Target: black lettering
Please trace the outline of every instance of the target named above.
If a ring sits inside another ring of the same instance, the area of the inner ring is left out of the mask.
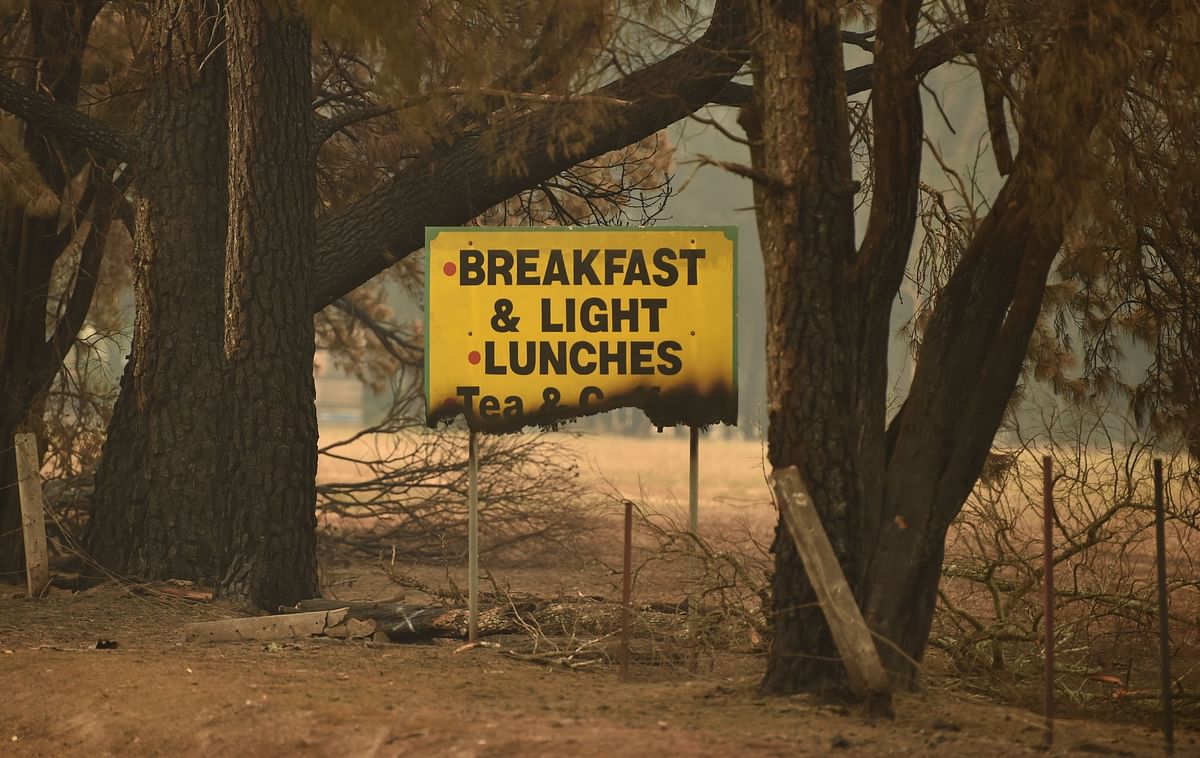
[[[599,371],[600,375],[612,375],[625,376],[627,372],[628,344],[624,342],[610,343],[600,342]]]
[[[478,250],[460,250],[459,273],[461,286],[481,285],[485,280],[484,264],[484,254]]]
[[[605,249],[605,285],[613,285],[618,276],[624,272],[624,261],[627,251],[623,249]]]
[[[514,341],[509,343],[509,369],[513,375],[531,375],[537,364],[537,343],[533,341],[520,342]],[[524,346],[524,361],[521,355]]]
[[[606,311],[607,305],[605,301],[599,298],[586,298],[580,306],[580,321],[584,331],[595,333],[607,331],[608,321]],[[593,314],[598,311],[598,316]]]
[[[656,250],[653,256],[654,267],[660,272],[653,275],[653,282],[660,286],[673,286],[678,279],[678,268],[672,263],[676,258],[675,250],[668,248],[661,248]]]
[[[597,365],[595,360],[596,350],[594,346],[590,343],[581,341],[572,344],[569,351],[569,358],[572,371],[576,374],[581,375],[588,375],[595,372]],[[594,359],[589,362],[583,362],[580,357],[580,354],[586,352]]]
[[[484,418],[494,417],[498,414],[500,407],[499,399],[495,396],[489,395],[485,395],[480,398],[479,407],[480,416]]]
[[[592,399],[599,400],[604,399],[604,395],[601,389],[595,386],[587,386],[581,391],[579,401],[579,407],[582,409],[587,409]]]
[[[706,251],[703,249],[681,249],[679,252],[680,258],[687,261],[687,285],[692,286],[696,285],[698,280],[697,267],[697,262],[706,257]]]
[[[480,394],[480,388],[477,386],[457,386],[456,393],[463,401],[463,406],[466,413],[469,415],[473,412],[474,399]]]
[[[635,284],[650,285],[650,279],[644,254],[641,249],[634,249],[630,251],[629,264],[627,268],[624,283],[627,285]]]
[[[659,373],[668,376],[678,374],[682,368],[682,360],[678,353],[682,352],[682,347],[679,342],[672,340],[659,343],[657,347],[658,356],[661,362],[658,366]]]
[[[563,331],[563,324],[554,322],[552,312],[552,302],[550,298],[541,298],[541,315],[542,331],[552,333]]]
[[[506,366],[498,364],[496,361],[495,341],[485,341],[484,352],[485,374],[490,375],[504,375],[508,373]]]
[[[631,355],[630,356],[630,373],[634,375],[651,375],[655,373],[654,367],[651,363],[653,357],[654,343],[650,341],[635,341],[630,344]]]
[[[504,418],[517,417],[522,416],[523,410],[523,400],[518,396],[513,395],[506,398],[503,414]]]
[[[667,307],[667,300],[664,298],[643,298],[641,301],[642,306],[648,311],[649,321],[649,331],[654,332],[660,331],[660,312]]]
[[[516,281],[518,285],[526,286],[540,284],[536,269],[537,259],[539,255],[540,251],[535,249],[520,249],[516,251],[517,262],[516,265]]]
[[[543,278],[543,284],[557,284],[566,285],[570,283],[566,271],[565,263],[561,249],[551,249],[548,254],[546,271]]]
[[[565,304],[565,331],[574,333],[577,329],[576,324],[576,302],[574,298],[567,298]]]
[[[539,346],[540,351],[539,362],[539,370],[541,375],[553,374],[562,375],[567,373],[567,355],[566,342],[562,341],[554,342],[542,341]]]
[[[505,285],[512,285],[512,269],[514,261],[512,253],[508,250],[498,249],[489,249],[488,254],[488,285],[496,285],[499,278],[503,278]]]
[[[574,275],[573,280],[575,285],[581,285],[586,277],[588,283],[598,286],[601,282],[594,269],[595,260],[599,253],[598,249],[589,250],[586,254],[580,249],[574,249],[573,273]]]
[[[624,305],[621,299],[614,298],[611,305],[609,322],[612,333],[625,331],[634,332],[638,331],[638,317],[640,309],[637,298],[628,298],[628,305]]]

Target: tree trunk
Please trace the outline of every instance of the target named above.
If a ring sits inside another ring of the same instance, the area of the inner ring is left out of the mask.
[[[248,0],[227,5],[230,157],[229,172],[230,225],[226,251],[224,351],[229,373],[228,413],[229,437],[226,554],[218,594],[247,600],[262,608],[289,605],[316,594],[315,525],[316,424],[313,370],[314,336],[310,305],[315,233],[315,171],[312,147],[310,33],[305,23],[290,10],[269,10],[261,0]]]
[[[760,127],[750,124],[752,142],[762,135],[755,162],[770,177],[755,186],[766,282],[768,381],[768,456],[773,467],[798,466],[852,587],[858,577],[858,546],[850,536],[860,532],[865,505],[879,498],[884,448],[882,394],[869,391],[886,381],[880,370],[865,376],[858,369],[854,346],[863,345],[857,297],[844,271],[853,260],[853,202],[840,36],[836,2],[797,10],[764,1],[756,9],[756,112]],[[773,584],[775,634],[764,685],[768,691],[791,692],[801,683],[840,688],[845,680],[837,652],[789,534],[781,521],[775,540],[776,571]]]
[[[46,218],[28,214],[21,207],[0,208],[0,580],[20,581],[25,573],[13,435],[20,430],[36,431],[40,420],[33,411],[52,383],[62,356],[81,324],[91,299],[90,283],[79,289],[79,298],[72,294],[71,320],[66,317],[54,329],[63,333],[62,345],[47,339],[47,306],[54,263],[72,246],[74,226],[69,223],[61,230],[55,213]],[[37,81],[60,104],[73,107],[78,98],[82,57],[90,27],[103,2],[78,1],[34,3],[30,9],[31,39],[30,58],[37,61]],[[85,165],[86,153],[27,123],[21,137],[22,145],[49,188],[60,196],[75,173]],[[100,221],[97,239],[89,240],[97,267],[107,221]],[[78,205],[76,221],[82,221],[95,195],[89,191]],[[81,271],[77,283],[96,271]]]
[[[914,684],[933,618],[947,531],[972,489],[1017,381],[1039,313],[1046,281],[1087,172],[1097,159],[1087,136],[1119,96],[1128,73],[1121,63],[1098,67],[1083,51],[1109,46],[1121,28],[1118,22],[1084,24],[1064,30],[1062,43],[1049,47],[1026,96],[1023,143],[1008,178],[941,291],[923,335],[908,399],[890,424],[885,424],[890,312],[908,261],[916,218],[922,129],[913,47],[920,3],[912,0],[878,4],[872,76],[872,194],[867,228],[856,251],[839,12],[834,0],[789,2],[754,1],[755,107],[742,115],[758,176],[755,192],[766,274],[769,422],[768,455],[773,467],[797,465],[866,620],[876,636],[882,660],[899,684]],[[763,686],[769,692],[845,692],[845,673],[790,537],[781,523],[775,539],[774,637]]]
[[[226,78],[219,5],[201,0],[165,0],[152,7],[148,33],[152,74],[142,116],[143,160],[138,169],[134,253],[135,328],[132,349],[96,479],[96,491],[86,541],[93,558],[125,575],[212,581],[218,574],[218,549],[225,525],[218,507],[225,451],[219,422],[227,407],[221,347],[223,272],[227,211],[226,152]]]

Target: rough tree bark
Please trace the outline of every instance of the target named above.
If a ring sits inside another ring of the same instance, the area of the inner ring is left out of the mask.
[[[96,492],[86,540],[93,557],[108,568],[127,575],[212,581],[216,576],[223,526],[217,504],[221,491],[216,485],[225,478],[221,421],[227,402],[223,389],[223,266],[227,218],[226,76],[219,5],[201,0],[165,0],[152,5],[148,30],[150,75],[143,108],[137,169],[134,248],[135,325],[133,343],[96,480]]]
[[[914,34],[920,2],[879,3],[872,85],[874,187],[864,240],[856,250],[845,91],[839,36],[839,3],[829,0],[783,3],[753,2],[755,103],[743,113],[758,179],[755,190],[767,278],[769,458],[774,467],[798,466],[889,670],[901,684],[914,684],[932,621],[947,529],[971,490],[1019,377],[1048,275],[1094,154],[1088,136],[1117,99],[1133,58],[1117,56],[1103,66],[1081,51],[1109,49],[1123,25],[1098,15],[1066,30],[1042,62],[1026,98],[1021,146],[1005,184],[941,293],[922,340],[908,399],[889,424],[885,417],[889,315],[909,257],[916,217],[922,131]],[[775,538],[774,637],[763,688],[776,694],[815,690],[844,692],[845,675],[800,561],[782,523]]]
[[[314,334],[310,303],[315,234],[315,170],[312,145],[310,33],[306,24],[290,10],[269,11],[261,0],[248,0],[226,6],[229,80],[229,227],[225,263],[225,317],[224,350],[229,380],[227,493],[224,508],[229,520],[218,595],[248,600],[261,609],[289,605],[317,594],[315,531],[317,434],[313,372]]]
[[[878,499],[883,469],[883,405],[873,390],[887,381],[880,371],[856,372],[860,359],[853,351],[864,348],[866,318],[854,284],[843,274],[854,259],[853,194],[837,3],[801,9],[763,1],[755,6],[756,114],[743,120],[756,147],[753,159],[765,177],[755,185],[766,282],[768,381],[768,455],[773,467],[798,466],[849,581],[857,589],[858,544],[850,537],[861,530],[862,504]],[[840,669],[835,646],[787,531],[781,523],[775,542],[774,639],[765,688],[786,691],[788,682],[834,682]],[[886,335],[877,349],[886,350]]]

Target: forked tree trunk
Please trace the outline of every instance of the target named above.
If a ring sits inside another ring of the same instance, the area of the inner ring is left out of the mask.
[[[890,312],[908,260],[916,217],[922,129],[917,81],[911,70],[919,1],[878,4],[872,77],[873,179],[870,214],[860,247],[856,248],[838,1],[753,2],[755,106],[743,114],[759,179],[754,187],[766,276],[769,421],[768,455],[773,467],[797,465],[888,668],[901,684],[914,684],[933,620],[947,530],[971,491],[1018,379],[1039,311],[1047,277],[1079,195],[1085,165],[1096,160],[1086,136],[1121,93],[1129,62],[1102,66],[1078,51],[1107,47],[1119,24],[1089,23],[1063,33],[1062,44],[1049,49],[1027,94],[1025,128],[1039,139],[1024,139],[1012,171],[940,294],[917,355],[914,378],[905,405],[889,424],[885,419]],[[781,524],[774,545],[774,638],[763,686],[769,692],[844,691],[845,673],[797,553]]]
[[[248,600],[261,608],[289,605],[316,594],[315,527],[316,424],[313,371],[314,335],[310,301],[315,232],[315,170],[312,146],[310,33],[305,23],[289,9],[254,0],[227,5],[227,41],[230,93],[230,223],[226,254],[224,351],[229,373],[229,456],[226,507],[230,517],[219,594]]]
[[[226,405],[221,338],[223,327],[223,265],[227,216],[226,143],[226,80],[219,5],[201,0],[163,0],[152,8],[149,28],[151,71],[142,119],[143,160],[138,169],[134,250],[135,327],[132,349],[97,475],[93,512],[86,537],[88,549],[101,564],[122,574],[152,578],[178,578],[211,582],[217,575],[224,522],[219,507],[220,483],[225,477],[222,420]]]

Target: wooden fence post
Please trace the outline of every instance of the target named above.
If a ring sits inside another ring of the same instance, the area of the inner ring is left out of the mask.
[[[863,617],[796,467],[792,466],[772,472],[772,486],[785,523],[802,560],[849,676],[850,685],[858,694],[869,697],[885,696],[890,693],[891,685],[868,627]]]
[[[14,436],[26,564],[27,588],[29,597],[39,597],[49,584],[47,545],[44,520],[45,502],[42,489],[35,434],[22,433]]]

